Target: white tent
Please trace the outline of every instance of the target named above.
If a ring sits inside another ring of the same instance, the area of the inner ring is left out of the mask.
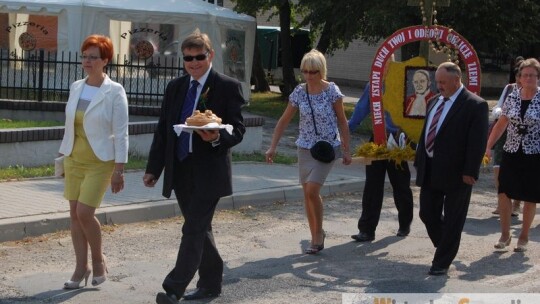
[[[197,28],[209,35],[214,45],[216,55],[213,61],[213,66],[216,70],[235,77],[243,83],[244,95],[249,97],[252,60],[255,41],[256,23],[254,18],[201,0],[35,0],[25,1],[0,1],[0,12],[8,15],[8,21],[4,24],[10,48],[21,48],[21,34],[26,33],[31,27],[37,34],[48,35],[47,28],[34,22],[29,22],[29,16],[54,16],[57,24],[55,43],[58,52],[67,51],[78,52],[83,39],[90,34],[102,34],[112,37],[116,53],[127,54],[133,51],[134,38],[139,40],[148,38],[158,54],[168,44],[177,50],[169,50],[169,54],[180,55],[178,43]]]

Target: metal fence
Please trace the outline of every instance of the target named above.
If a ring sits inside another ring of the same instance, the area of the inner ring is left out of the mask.
[[[6,99],[67,102],[70,85],[75,81],[85,77],[77,52],[46,52],[42,50],[29,52],[18,53],[0,48],[0,98]],[[130,104],[149,106],[159,105],[166,86],[171,79],[181,76],[184,72],[179,58],[156,56],[143,60],[137,58],[117,55],[107,67],[107,73],[111,79],[121,84],[125,89]]]

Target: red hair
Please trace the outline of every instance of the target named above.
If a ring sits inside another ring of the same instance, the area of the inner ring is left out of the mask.
[[[100,55],[102,59],[108,59],[109,64],[112,60],[113,54],[113,46],[112,41],[108,36],[94,34],[87,37],[83,42],[81,48],[81,52],[85,51],[91,47],[97,47],[100,51]]]

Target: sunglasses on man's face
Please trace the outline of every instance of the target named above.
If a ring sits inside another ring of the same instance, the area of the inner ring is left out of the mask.
[[[206,59],[208,55],[208,52],[201,54],[194,56],[189,55],[183,56],[183,60],[187,62],[190,62],[194,60],[194,59],[198,61],[202,61]]]
[[[320,72],[317,70],[318,71],[313,71],[303,70],[301,71],[303,74],[307,74],[314,75]]]

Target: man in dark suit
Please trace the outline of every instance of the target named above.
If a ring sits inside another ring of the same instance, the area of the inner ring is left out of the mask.
[[[241,86],[239,82],[213,70],[211,64],[214,54],[211,42],[207,35],[196,30],[183,41],[181,47],[186,75],[169,82],[165,92],[160,116],[149,154],[148,162],[143,181],[146,187],[153,187],[164,170],[163,196],[169,198],[173,189],[185,221],[182,228],[182,237],[175,266],[166,277],[162,285],[165,291],[157,294],[156,303],[176,303],[182,296],[186,300],[191,300],[218,296],[221,292],[223,261],[219,254],[214,241],[211,224],[216,206],[220,198],[232,194],[231,154],[230,148],[241,142],[245,129],[241,112],[241,107],[244,103]],[[192,134],[182,132],[179,137],[173,130],[173,125],[183,123],[196,109],[203,112],[208,109],[221,118],[223,124],[229,124],[234,127],[231,135],[224,129],[214,130],[197,130]],[[199,274],[196,290],[184,295],[186,288],[198,270]]]
[[[429,236],[436,249],[432,265],[429,271],[429,275],[445,275],[450,265],[457,254],[470,200],[472,188],[478,178],[479,170],[486,146],[488,123],[488,106],[486,101],[466,89],[461,82],[461,71],[458,65],[450,62],[440,64],[435,74],[437,85],[440,95],[434,98],[429,102],[424,126],[416,153],[415,166],[417,170],[416,184],[421,187],[420,196],[420,217],[426,227]]]

